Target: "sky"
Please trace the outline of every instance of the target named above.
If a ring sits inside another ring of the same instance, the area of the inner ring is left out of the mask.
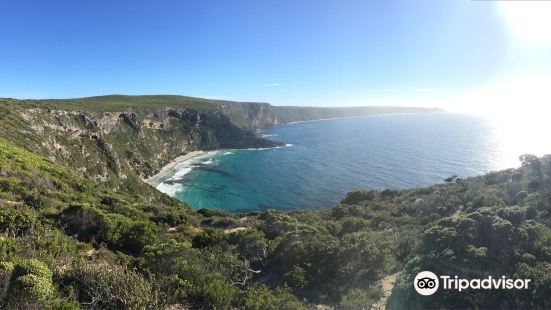
[[[176,0],[148,1],[98,0],[94,1],[56,0],[0,0],[0,97],[25,98],[69,98],[111,94],[174,94],[230,100],[267,102],[277,105],[341,106],[377,105],[436,106],[457,111],[479,109],[490,111],[507,108],[513,113],[519,109],[543,109],[551,100],[551,18],[551,1],[483,1],[461,0],[376,1],[336,0]]]

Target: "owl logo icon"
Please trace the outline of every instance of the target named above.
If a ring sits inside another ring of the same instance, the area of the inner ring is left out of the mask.
[[[414,287],[417,292],[422,295],[427,296],[434,294],[438,289],[439,284],[438,277],[433,273],[429,271],[422,271],[415,276],[414,283]]]

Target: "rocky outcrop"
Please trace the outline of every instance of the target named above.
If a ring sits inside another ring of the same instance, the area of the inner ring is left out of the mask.
[[[140,178],[152,175],[173,158],[194,150],[210,150],[222,148],[261,148],[278,146],[279,144],[259,137],[252,131],[236,125],[220,111],[199,111],[194,109],[175,107],[169,107],[123,111],[102,112],[98,111],[49,109],[45,108],[26,108],[17,106],[5,107],[0,104],[0,112],[9,112],[9,122],[5,123],[6,129],[1,137],[57,162],[67,164],[86,177],[109,183],[117,189],[119,180],[135,181]]]

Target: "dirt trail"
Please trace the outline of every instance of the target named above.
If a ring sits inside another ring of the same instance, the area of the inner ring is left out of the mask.
[[[383,296],[382,297],[377,303],[373,304],[372,308],[370,309],[377,310],[385,310],[386,306],[386,303],[391,294],[391,292],[393,288],[397,277],[399,273],[395,273],[395,274],[388,275],[386,276],[381,280],[383,292]]]
[[[248,228],[244,227],[235,227],[237,228],[226,229],[225,228],[224,233],[227,234],[233,233],[239,231],[245,230]]]

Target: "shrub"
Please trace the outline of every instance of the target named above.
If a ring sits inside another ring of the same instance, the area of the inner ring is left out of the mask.
[[[347,195],[341,202],[342,204],[353,205],[363,201],[370,201],[374,199],[376,197],[377,193],[374,191],[370,191],[366,192],[362,191],[356,191],[358,190],[348,193]]]
[[[208,229],[196,235],[193,239],[193,247],[199,248],[203,248],[216,245],[217,244],[226,239],[226,236],[223,231],[211,229]]]
[[[292,270],[284,274],[284,279],[287,284],[295,291],[299,291],[303,289],[308,285],[308,281],[306,278],[306,273],[304,269],[296,265],[295,265],[290,269]]]
[[[119,265],[109,264],[81,263],[73,266],[63,279],[64,284],[68,287],[72,287],[76,293],[79,302],[89,304],[92,309],[141,309],[154,306],[156,302],[151,286],[140,274]]]
[[[263,310],[296,309],[298,310],[306,308],[291,292],[288,288],[279,288],[272,292],[269,288],[264,285],[251,287],[243,293],[242,299],[243,301],[240,306],[245,309]]]
[[[66,227],[66,231],[70,234],[77,234],[79,239],[83,241],[90,241],[94,240],[99,243],[104,242],[112,249],[119,250],[128,254],[139,255],[146,245],[155,243],[158,239],[155,226],[152,222],[146,221],[135,221],[125,216],[117,214],[108,214],[96,208],[82,205],[75,205],[64,210],[61,219],[61,224]]]
[[[38,276],[44,278],[50,278],[51,280],[52,275],[52,271],[45,264],[40,261],[36,259],[29,259],[27,260],[23,260],[16,264],[14,268],[12,277],[16,278],[22,276],[30,274]]]
[[[22,293],[41,301],[46,301],[52,296],[53,292],[53,286],[51,278],[46,278],[33,274],[28,274],[17,278],[16,284],[20,290],[18,290],[18,294]]]
[[[11,206],[0,206],[0,231],[9,234],[16,235],[21,235],[27,233],[31,228],[36,221],[36,217],[26,210],[22,209],[17,209]]]
[[[372,304],[379,300],[382,294],[381,290],[377,288],[371,288],[366,290],[362,289],[353,289],[347,292],[341,299],[339,305],[339,309],[346,310],[370,309]]]
[[[31,306],[37,306],[48,300],[53,296],[54,290],[52,279],[52,271],[45,264],[38,260],[34,259],[22,260],[13,266],[5,301],[6,308],[30,308]],[[12,264],[3,262],[2,266],[8,270],[12,268]]]
[[[236,297],[237,289],[222,280],[220,274],[216,273],[210,273],[204,275],[200,281],[195,293],[196,297],[200,299],[201,304],[206,308],[213,309],[230,309],[232,303]]]

